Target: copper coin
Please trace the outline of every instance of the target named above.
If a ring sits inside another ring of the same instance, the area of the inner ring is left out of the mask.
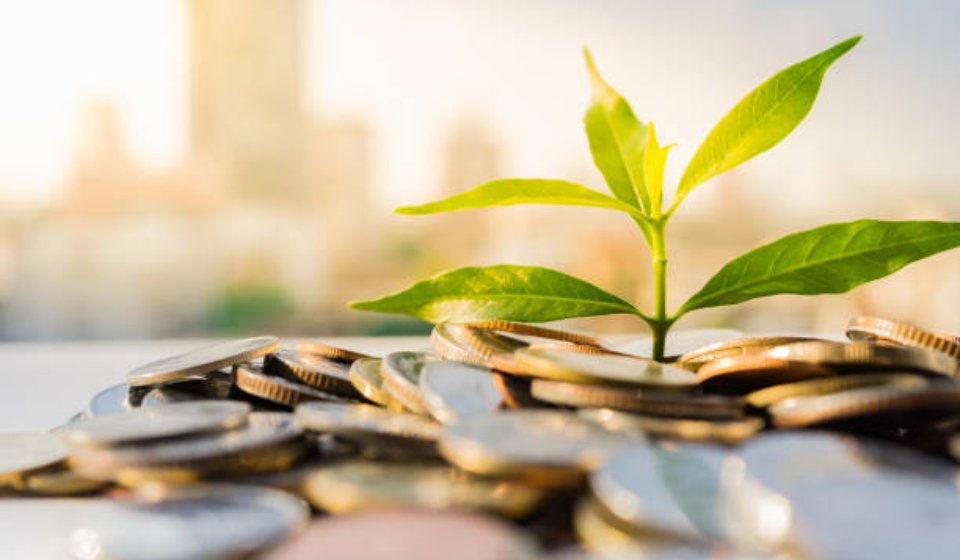
[[[350,364],[346,362],[284,348],[266,356],[263,367],[265,373],[277,376],[281,376],[301,382],[321,391],[349,398],[360,398],[360,394],[351,383],[349,377]]]
[[[366,354],[324,343],[312,341],[308,341],[299,343],[296,348],[299,351],[307,354],[311,354],[330,359],[348,362],[352,362],[361,358],[368,358],[373,357]]]

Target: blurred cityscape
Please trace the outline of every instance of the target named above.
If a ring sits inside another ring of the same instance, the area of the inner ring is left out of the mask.
[[[186,1],[186,155],[167,169],[147,168],[133,155],[124,132],[123,112],[111,100],[92,100],[83,107],[70,172],[59,197],[37,208],[8,207],[0,212],[0,336],[7,339],[57,339],[174,337],[268,331],[283,335],[375,334],[424,331],[416,322],[349,311],[344,304],[398,289],[419,278],[456,266],[502,262],[541,264],[579,275],[625,297],[645,302],[650,284],[646,250],[628,222],[603,211],[529,207],[403,219],[383,215],[377,203],[374,166],[383,153],[376,121],[353,114],[315,116],[305,105],[303,1],[295,0],[252,1],[192,0]],[[947,329],[960,329],[960,257],[940,256],[846,297],[814,298],[784,297],[702,314],[684,323],[688,326],[733,326],[752,331],[838,331],[852,313],[880,313]],[[672,300],[691,293],[724,261],[785,231],[782,218],[749,197],[741,175],[733,173],[719,181],[711,208],[692,208],[672,229]],[[452,117],[435,146],[437,196],[447,196],[510,172],[502,131],[480,111],[464,111]],[[951,199],[925,199],[906,204],[863,201],[864,217],[957,219],[956,196]],[[634,319],[611,317],[576,322],[575,326],[610,331],[641,328]],[[576,165],[542,172],[602,188],[590,168]]]

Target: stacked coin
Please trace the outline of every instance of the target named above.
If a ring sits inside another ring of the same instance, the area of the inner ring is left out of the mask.
[[[642,355],[646,342],[626,343],[550,328],[506,322],[436,325],[428,351],[403,351],[376,357],[314,341],[283,348],[273,336],[222,343],[132,369],[125,382],[95,394],[86,410],[53,433],[0,435],[0,491],[37,495],[104,494],[114,500],[91,512],[69,539],[76,558],[155,558],[236,557],[270,550],[269,558],[308,558],[320,549],[329,557],[399,558],[468,557],[528,558],[773,557],[781,558],[904,557],[915,544],[923,558],[948,557],[960,547],[957,471],[948,457],[960,457],[960,394],[955,337],[866,316],[849,322],[850,343],[796,336],[744,337],[733,331],[685,332],[672,340],[670,363],[657,363]],[[324,514],[308,523],[304,500]]]

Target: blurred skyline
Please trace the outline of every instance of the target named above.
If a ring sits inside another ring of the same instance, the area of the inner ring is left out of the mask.
[[[301,17],[305,109],[316,118],[363,115],[377,130],[378,159],[372,173],[381,209],[438,194],[438,140],[443,130],[465,113],[486,122],[505,144],[504,174],[522,176],[588,176],[592,187],[603,187],[589,160],[579,121],[589,95],[579,47],[589,44],[608,79],[625,94],[641,117],[654,120],[666,141],[678,143],[667,172],[674,178],[708,129],[740,96],[776,70],[848,36],[862,32],[866,40],[827,76],[822,96],[805,124],[780,148],[743,168],[739,173],[774,203],[787,191],[791,210],[823,213],[824,199],[852,203],[868,193],[834,188],[839,181],[895,196],[922,184],[933,196],[951,195],[960,173],[952,161],[951,140],[960,123],[960,111],[954,102],[960,86],[959,4],[933,1],[767,2],[545,1],[471,3],[430,0],[307,0]],[[150,169],[169,168],[188,154],[185,2],[168,0],[63,2],[41,1],[0,6],[0,65],[7,77],[0,116],[0,192],[5,199],[45,201],[60,196],[71,164],[83,106],[105,100],[118,106],[133,159]]]
[[[7,79],[0,106],[0,339],[190,336],[267,330],[292,335],[394,332],[420,328],[413,323],[346,310],[346,301],[380,295],[447,268],[508,262],[556,267],[642,303],[650,296],[646,250],[628,221],[597,210],[525,207],[419,218],[395,217],[390,208],[460,192],[494,177],[559,177],[606,189],[592,163],[580,122],[590,94],[580,49],[588,44],[606,78],[626,96],[641,119],[654,120],[662,143],[677,142],[667,167],[667,185],[675,180],[707,131],[745,93],[778,70],[859,32],[865,40],[830,70],[811,114],[784,143],[693,193],[671,226],[670,306],[676,305],[730,257],[793,230],[860,217],[960,220],[960,167],[953,164],[960,86],[960,5],[942,2],[852,1],[783,2],[498,0],[483,3],[422,0],[174,0],[39,2],[0,6],[0,66]],[[813,298],[781,297],[695,315],[686,326],[729,326],[768,331],[840,330],[850,314],[874,312],[958,332],[960,258],[945,254],[846,296]],[[638,330],[639,322],[617,317],[581,322],[585,328]]]

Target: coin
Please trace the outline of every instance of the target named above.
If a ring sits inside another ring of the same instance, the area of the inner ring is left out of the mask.
[[[743,417],[745,410],[745,402],[739,398],[720,395],[704,395],[689,393],[666,392],[632,387],[584,384],[542,379],[535,379],[531,385],[532,395],[542,401],[565,406],[586,407],[604,407],[653,415],[677,417],[729,419]]]
[[[670,418],[630,413],[604,408],[589,408],[578,411],[580,417],[599,423],[607,429],[614,431],[623,431],[643,434],[652,438],[671,439],[717,443],[725,445],[733,445],[746,440],[753,436],[765,426],[761,419],[753,417],[727,420],[709,420],[678,418]]]
[[[947,354],[955,358],[960,358],[960,340],[953,336],[934,333],[907,323],[877,317],[859,316],[851,319],[847,327],[847,335],[851,340],[884,341],[904,345],[933,349]]]
[[[747,354],[716,359],[706,363],[696,372],[703,392],[719,394],[742,395],[770,386],[816,378],[835,376],[835,371],[827,367],[812,363],[784,360],[756,354]]]
[[[69,454],[69,450],[57,435],[52,433],[7,433],[0,435],[0,488],[19,485],[25,476],[30,473],[62,463],[66,460]]]
[[[359,398],[360,394],[351,383],[349,377],[350,363],[322,357],[316,354],[296,351],[280,347],[276,352],[267,355],[264,361],[264,372],[271,375],[288,377],[306,384],[318,390],[347,398]]]
[[[147,408],[182,402],[191,402],[203,400],[223,400],[229,398],[234,385],[232,372],[225,372],[221,370],[207,378],[190,380],[176,383],[172,383],[150,389],[143,397],[140,406]]]
[[[292,413],[251,412],[246,426],[223,433],[199,435],[195,437],[137,445],[128,445],[120,448],[86,449],[74,452],[70,458],[70,464],[79,474],[98,480],[113,480],[125,485],[135,486],[154,481],[183,483],[190,482],[213,474],[254,472],[286,468],[305,451],[300,429],[294,424]]]
[[[296,410],[296,420],[304,429],[322,433],[328,433],[366,443],[390,445],[417,445],[433,449],[440,432],[440,425],[432,420],[420,415],[390,411],[370,405],[312,402],[299,405]]]
[[[951,528],[960,526],[960,497],[955,480],[955,468],[943,462],[894,445],[814,431],[766,432],[741,446],[736,458],[743,466],[742,479],[776,492],[790,501],[797,533],[801,536],[803,558],[954,558],[960,543],[960,535]],[[885,466],[872,461],[871,457],[884,457],[897,466]],[[736,477],[727,478],[731,493],[739,491]],[[944,476],[930,476],[940,470]]]
[[[744,332],[732,329],[696,329],[692,330],[671,330],[666,337],[664,357],[668,361],[673,361],[685,354],[702,348],[709,345],[743,338]],[[617,351],[646,358],[653,358],[653,338],[648,336],[643,338],[630,340],[614,344],[606,342],[605,346]]]
[[[373,357],[366,354],[316,341],[300,342],[295,349],[300,352],[314,355],[330,359],[351,363],[359,359]]]
[[[454,423],[474,417],[494,412],[502,404],[503,399],[494,381],[491,370],[462,362],[446,361],[431,361],[426,364],[420,377],[420,391],[427,409],[435,419],[445,424]]]
[[[774,550],[784,543],[791,529],[789,502],[778,497],[744,505],[744,500],[757,496],[733,495],[724,491],[722,475],[727,456],[725,452],[714,447],[690,444],[667,447],[652,443],[638,442],[621,448],[590,476],[590,486],[599,503],[616,518],[640,530],[700,542],[724,542],[741,549]],[[751,514],[758,511],[764,512],[762,518]]]
[[[417,414],[428,414],[427,409],[420,391],[420,377],[423,369],[430,359],[430,356],[422,352],[410,352],[406,351],[388,354],[381,362],[380,372],[384,388],[407,409]]]
[[[479,329],[464,325],[442,323],[435,326],[430,337],[431,345],[438,356],[442,359],[466,362],[484,366],[493,365],[495,369],[513,372],[512,357],[514,351],[528,346],[525,342],[487,330]]]
[[[56,497],[85,495],[97,492],[108,486],[107,482],[86,478],[67,468],[50,468],[26,476],[18,488],[19,492],[27,495]]]
[[[842,372],[870,370],[908,370],[948,376],[954,376],[958,368],[958,361],[938,351],[916,347],[900,347],[879,345],[864,341],[848,343],[830,342],[821,341],[783,345],[770,350],[765,354],[769,357],[792,361],[805,362],[830,367]]]
[[[579,540],[591,549],[598,550],[622,549],[629,550],[641,538],[649,538],[650,534],[643,534],[625,527],[611,519],[609,513],[605,511],[596,499],[591,496],[580,499],[574,508],[573,517],[573,528]]]
[[[63,429],[60,434],[69,445],[79,447],[96,447],[121,445],[152,440],[165,439],[205,432],[228,430],[244,424],[251,409],[248,403],[206,400],[139,409],[97,416]]]
[[[551,349],[522,349],[515,352],[514,356],[518,366],[525,374],[534,377],[564,381],[587,383],[618,383],[665,390],[685,391],[694,388],[697,383],[696,375],[680,368],[644,359],[615,355],[600,355]]]
[[[282,544],[267,555],[265,560],[294,560],[316,558],[319,550],[326,557],[342,560],[393,560],[402,559],[433,560],[485,560],[492,559],[515,560],[533,560],[539,557],[537,546],[532,540],[509,525],[479,514],[402,509],[366,512],[342,517],[328,517],[315,520],[298,536]]]
[[[394,411],[404,411],[404,406],[391,395],[383,386],[383,379],[381,373],[382,360],[378,358],[361,358],[353,362],[349,371],[349,378],[354,387],[368,400]]]
[[[878,385],[917,386],[925,386],[927,382],[926,378],[918,374],[908,373],[884,372],[886,373],[874,373],[852,374],[801,381],[768,387],[748,394],[745,398],[749,406],[760,409],[765,409],[778,402],[794,397],[829,394],[851,389]]]
[[[305,482],[304,492],[314,505],[331,513],[340,514],[375,508],[396,507],[416,507],[430,509],[485,510],[516,518],[529,514],[541,500],[544,492],[522,484],[475,477],[446,465],[409,463],[378,463],[366,461],[349,461],[313,470]]]
[[[774,425],[783,428],[793,428],[885,414],[902,413],[945,414],[960,410],[960,386],[945,382],[916,387],[903,387],[884,385],[851,389],[826,395],[792,397],[772,405],[768,410]]]
[[[121,558],[130,560],[163,558],[168,559],[232,558],[247,557],[278,542],[307,524],[309,512],[302,500],[284,492],[270,489],[222,485],[199,485],[187,487],[154,487],[129,499],[99,502],[90,507],[68,539],[70,551],[75,558],[86,560]]]
[[[600,342],[596,337],[584,334],[525,323],[499,320],[468,323],[468,326],[478,329],[498,331],[519,335],[546,339],[594,347],[600,346]]]
[[[808,337],[786,336],[760,336],[756,337],[739,338],[713,343],[684,354],[677,360],[679,366],[696,371],[703,365],[710,361],[728,357],[743,356],[764,352],[777,346],[791,343],[817,341],[822,339]]]
[[[505,406],[512,409],[538,408],[549,404],[538,400],[533,397],[531,391],[531,378],[527,378],[499,372],[493,370],[492,375],[493,382],[497,389],[502,399]]]
[[[567,483],[578,480],[586,470],[600,464],[607,455],[630,438],[612,433],[593,423],[569,413],[543,410],[516,410],[472,418],[466,422],[444,426],[439,441],[439,448],[444,458],[464,470],[478,474],[496,476],[520,476],[539,483]]]
[[[139,404],[131,400],[131,388],[125,383],[114,385],[103,390],[94,395],[90,400],[86,409],[83,414],[85,417],[89,417],[130,410]],[[143,397],[139,393],[137,397]]]
[[[236,386],[241,390],[246,393],[273,403],[292,408],[301,402],[314,400],[346,402],[345,399],[313,388],[304,384],[283,378],[264,374],[259,366],[251,364],[236,365]]]
[[[266,336],[218,343],[168,358],[161,359],[138,367],[127,374],[128,382],[130,386],[160,385],[205,375],[216,370],[252,360],[276,350],[279,340],[275,337]]]

